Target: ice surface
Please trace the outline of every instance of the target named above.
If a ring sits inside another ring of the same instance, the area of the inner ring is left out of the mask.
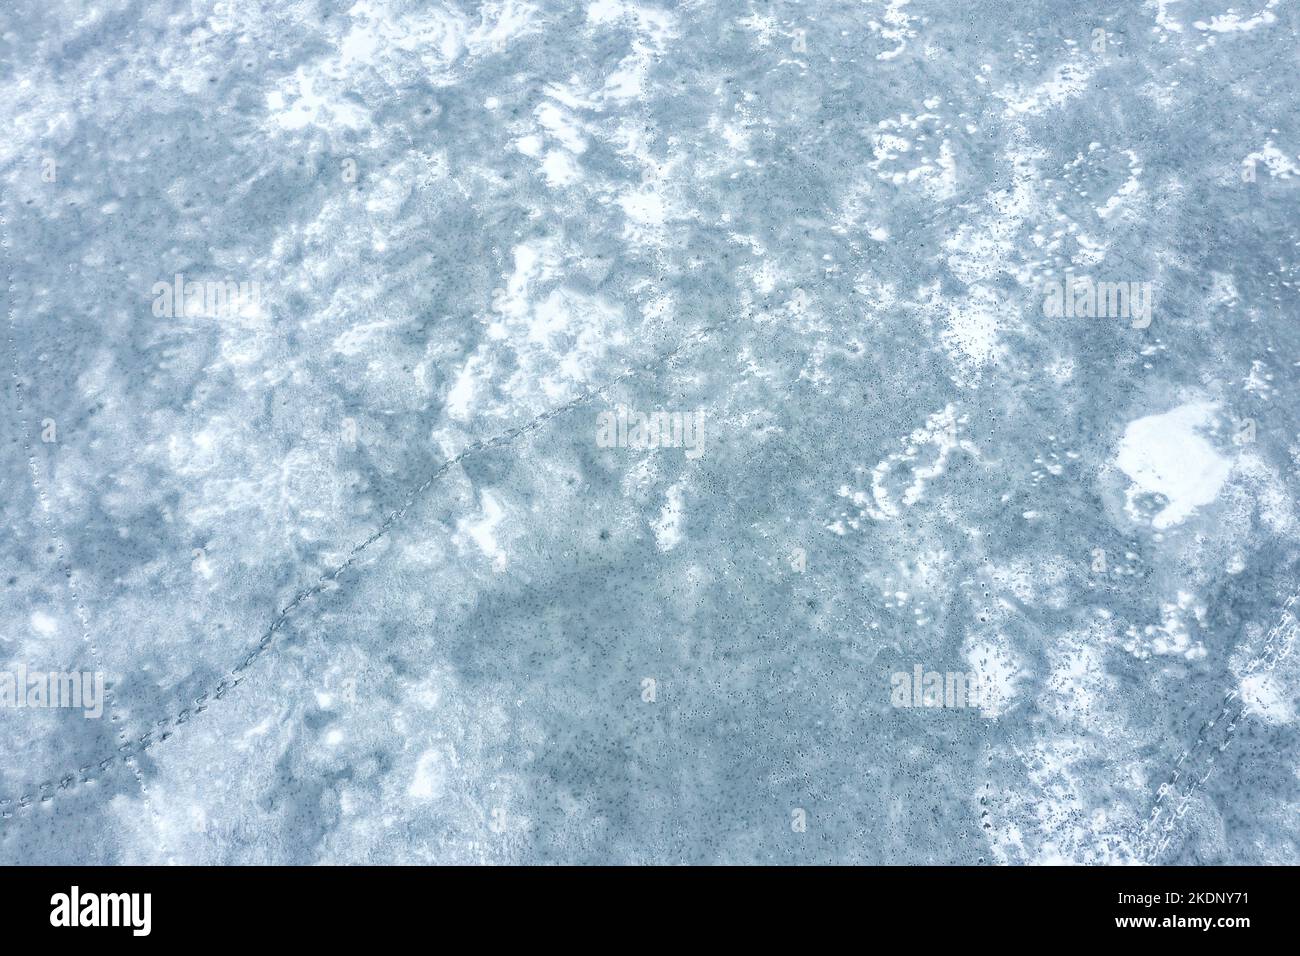
[[[549,2],[10,0],[0,11],[0,169],[5,315],[0,603],[0,672],[104,673],[104,717],[74,707],[0,706],[0,863],[792,863],[1300,863],[1300,784],[1294,594],[1300,586],[1297,38],[1300,6],[1291,0],[1145,2]],[[921,693],[927,675],[979,674],[997,694],[979,707]],[[1155,291],[1149,326],[1120,311],[1120,292],[1148,284]],[[890,685],[921,668],[915,704],[897,705]],[[1070,314],[1044,306],[1070,286]],[[624,423],[599,441],[602,413]]]

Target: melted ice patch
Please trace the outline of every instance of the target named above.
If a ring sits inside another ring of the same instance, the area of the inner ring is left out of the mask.
[[[1212,423],[1217,406],[1207,402],[1186,403],[1164,414],[1144,417],[1130,422],[1121,441],[1115,463],[1131,480],[1126,507],[1130,515],[1137,521],[1135,498],[1142,493],[1160,494],[1168,498],[1168,504],[1152,520],[1153,527],[1162,530],[1182,522],[1198,508],[1209,504],[1216,499],[1233,466],[1197,431]]]

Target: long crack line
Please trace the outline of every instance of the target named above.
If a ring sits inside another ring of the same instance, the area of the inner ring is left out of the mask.
[[[641,372],[649,374],[661,369],[688,348],[703,341],[728,323],[719,321],[701,327],[687,334],[678,345],[640,366],[628,367],[609,381],[492,438],[474,442],[439,466],[408,494],[400,507],[389,513],[372,534],[352,547],[344,560],[294,597],[274,618],[255,647],[209,691],[195,698],[192,706],[156,721],[154,728],[131,741],[123,730],[122,738],[125,742],[117,755],[110,755],[64,776],[58,793],[67,793],[73,781],[86,784],[106,774],[120,763],[134,765],[135,757],[171,737],[173,728],[184,724],[207,709],[211,701],[220,699],[244,681],[247,671],[272,646],[276,634],[296,609],[327,588],[369,548],[386,535],[432,485],[457,465],[485,451],[506,447],[554,419],[605,395],[620,384]],[[34,792],[43,785],[30,785],[17,800],[17,809],[25,809],[35,802]],[[0,798],[0,820],[13,816],[14,798]],[[41,803],[53,798],[54,790]],[[14,351],[15,371],[18,359]]]
[[[1204,721],[1197,732],[1195,741],[1182,752],[1168,778],[1156,791],[1156,798],[1150,814],[1139,829],[1135,842],[1137,858],[1154,864],[1171,844],[1177,823],[1186,813],[1194,796],[1208,780],[1221,753],[1225,751],[1233,739],[1246,706],[1237,689],[1226,692],[1215,713]],[[1300,624],[1291,608],[1300,597],[1299,591],[1283,604],[1281,616],[1264,638],[1262,650],[1247,665],[1243,677],[1271,669],[1291,653]],[[1180,793],[1180,783],[1187,788]]]

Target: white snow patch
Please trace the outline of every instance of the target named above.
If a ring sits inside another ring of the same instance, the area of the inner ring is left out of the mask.
[[[1256,716],[1271,724],[1283,724],[1292,722],[1295,718],[1294,709],[1283,688],[1270,674],[1253,674],[1243,678],[1240,682],[1240,692],[1247,713]]]
[[[421,754],[417,762],[414,774],[407,791],[409,797],[416,800],[428,801],[441,797],[445,790],[447,771],[443,756],[439,751],[431,749]]]
[[[1197,30],[1224,33],[1251,31],[1262,25],[1270,25],[1276,21],[1276,15],[1270,12],[1277,4],[1278,0],[1268,0],[1263,10],[1259,13],[1247,19],[1241,18],[1232,8],[1226,14],[1213,16],[1208,23],[1204,21],[1196,21],[1192,24]]]
[[[475,402],[475,398],[480,385],[486,377],[481,369],[484,364],[477,356],[469,358],[446,397],[446,407],[449,417],[458,421],[469,421]]]
[[[468,536],[484,555],[492,559],[494,570],[504,570],[508,562],[507,555],[497,542],[496,532],[505,517],[504,509],[496,496],[490,491],[485,490],[480,495],[481,518],[476,521],[466,518],[459,519],[457,525],[457,537]]]
[[[1183,521],[1198,508],[1209,504],[1216,499],[1232,468],[1231,462],[1225,458],[1197,431],[1213,422],[1217,406],[1207,402],[1191,402],[1163,414],[1143,417],[1130,422],[1121,441],[1115,463],[1131,480],[1127,505],[1128,513],[1136,519],[1135,498],[1142,493],[1159,493],[1168,499],[1168,504],[1152,521],[1155,529],[1166,529]]]
[[[684,516],[684,505],[683,486],[679,483],[673,485],[668,489],[665,503],[661,511],[658,521],[653,524],[657,547],[663,552],[670,551],[682,541],[681,527]]]
[[[1257,163],[1262,163],[1273,178],[1288,179],[1295,175],[1300,174],[1300,169],[1292,159],[1275,146],[1272,140],[1267,140],[1265,144],[1261,149],[1248,154],[1243,161],[1243,165],[1253,165]]]

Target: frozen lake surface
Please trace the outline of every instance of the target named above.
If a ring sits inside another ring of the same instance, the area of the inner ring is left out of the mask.
[[[0,409],[0,863],[1300,863],[1300,664],[1291,599],[1300,587],[1300,138],[1296,0],[1105,2],[549,2],[9,0],[0,14],[0,209],[6,322]]]

